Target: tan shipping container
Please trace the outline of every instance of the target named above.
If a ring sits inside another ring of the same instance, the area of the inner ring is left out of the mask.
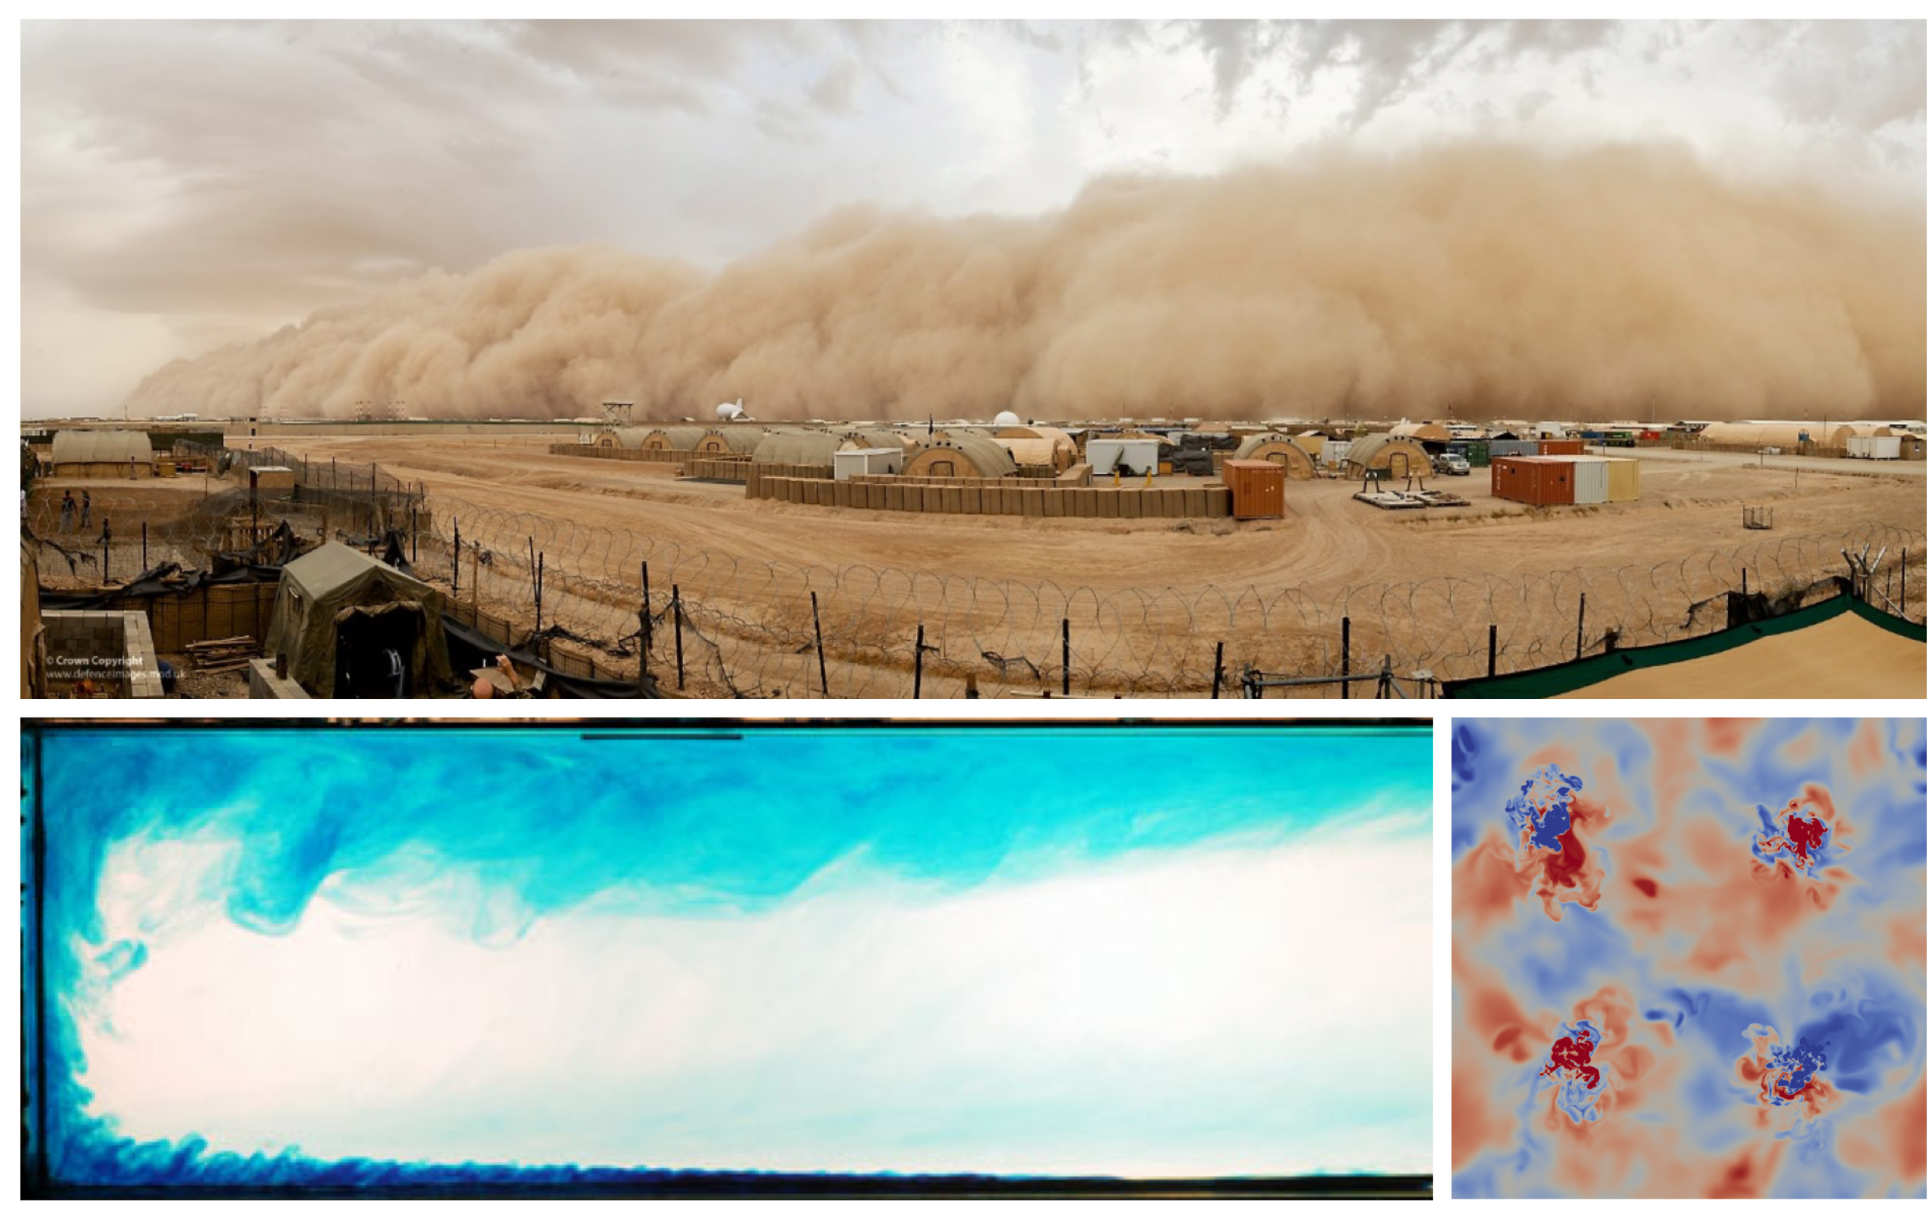
[[[1609,502],[1628,502],[1638,500],[1640,491],[1639,460],[1632,458],[1614,458],[1609,461]]]

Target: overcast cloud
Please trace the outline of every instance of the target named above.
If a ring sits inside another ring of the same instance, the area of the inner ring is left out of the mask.
[[[22,27],[23,404],[26,415],[114,413],[141,379],[168,361],[249,339],[427,272],[467,273],[512,249],[599,244],[713,271],[852,205],[937,216],[1038,214],[1065,208],[1094,177],[1121,172],[1215,173],[1343,138],[1356,151],[1402,153],[1470,136],[1576,149],[1611,141],[1674,142],[1732,180],[1797,179],[1845,198],[1923,206],[1925,46],[1923,23],[1738,24],[1373,22],[1092,24],[604,23],[471,24],[34,22]]]

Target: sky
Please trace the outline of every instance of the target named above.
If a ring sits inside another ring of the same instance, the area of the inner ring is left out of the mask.
[[[198,1136],[212,1153],[378,1161],[813,1171],[1184,1176],[1430,1169],[1428,730],[1203,730],[1199,729],[752,732],[741,741],[586,741],[574,731],[163,731],[51,734],[40,759],[49,858],[46,910],[58,1111],[55,1175],[140,1178],[114,1142],[156,1146],[169,1162]]]
[[[848,207],[942,218],[1045,215],[1069,206],[1094,179],[1121,173],[1212,174],[1331,144],[1387,155],[1469,136],[1569,149],[1625,140],[1674,144],[1729,178],[1795,180],[1846,197],[1923,207],[1925,55],[1923,23],[1340,22],[1297,23],[225,23],[27,22],[22,31],[22,362],[25,415],[112,414],[150,371],[430,274],[467,274],[516,249],[598,245],[715,272]]]

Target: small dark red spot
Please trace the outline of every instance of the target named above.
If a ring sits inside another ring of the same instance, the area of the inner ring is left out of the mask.
[[[1650,879],[1638,877],[1633,879],[1632,885],[1648,897],[1655,897],[1658,890],[1656,882]]]

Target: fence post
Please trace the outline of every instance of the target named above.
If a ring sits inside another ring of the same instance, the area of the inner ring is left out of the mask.
[[[1348,699],[1350,691],[1348,677],[1350,673],[1350,618],[1345,615],[1341,621],[1341,698]]]
[[[829,692],[822,638],[818,599],[816,592],[811,591],[811,600],[814,628],[814,642],[817,654],[822,696],[829,698]]]
[[[640,678],[644,675],[652,645],[652,619],[650,609],[650,597],[648,561],[642,561],[641,568],[642,605],[640,612],[641,643],[640,650]]]
[[[1576,658],[1581,659],[1583,652],[1583,631],[1585,611],[1586,594],[1580,591],[1576,635]]]
[[[1749,595],[1748,584],[1748,567],[1741,567],[1740,571],[1741,575],[1741,588],[1740,595],[1746,597]]]
[[[544,554],[540,551],[537,556],[537,563],[535,571],[535,598],[537,631],[542,632],[543,583],[544,573]]]
[[[1216,641],[1214,674],[1211,692],[1211,698],[1218,699],[1223,676],[1223,659],[1224,641]]]
[[[331,475],[331,491],[335,490],[338,486],[337,471],[337,460],[335,456],[332,456],[330,465]]]
[[[1488,628],[1488,667],[1487,671],[1488,677],[1493,678],[1496,674],[1497,634],[1497,625],[1492,622]]]
[[[917,629],[915,643],[915,657],[913,699],[919,699],[922,691],[923,657],[925,646],[923,639],[924,625],[920,623]]]
[[[460,563],[460,521],[453,519],[453,540],[451,548],[452,572],[452,595],[453,599],[459,585]]]
[[[681,691],[685,688],[685,676],[682,633],[683,627],[681,601],[678,585],[674,582],[672,590],[672,605],[674,617],[675,637],[675,648],[678,686]]]
[[[144,520],[141,527],[142,553],[142,570],[144,574],[147,570],[149,565],[148,544],[148,523]]]
[[[100,542],[102,549],[101,563],[103,576],[102,581],[105,586],[109,581],[110,539],[109,522],[103,518]]]
[[[1070,696],[1070,619],[1063,615],[1062,626],[1062,697]]]

